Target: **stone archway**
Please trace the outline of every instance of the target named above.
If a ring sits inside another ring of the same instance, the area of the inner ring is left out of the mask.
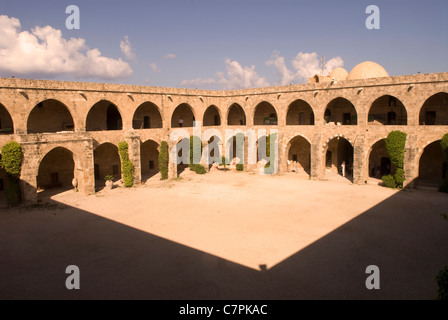
[[[311,173],[311,145],[309,141],[302,136],[296,136],[290,140],[287,146],[287,171],[292,172],[310,175]]]
[[[419,178],[418,185],[423,185],[437,187],[439,186],[446,175],[447,166],[447,162],[444,156],[440,142],[440,140],[433,142],[426,146],[420,158],[419,163]]]
[[[10,114],[6,108],[0,103],[0,134],[13,134],[14,132],[14,128],[13,121]]]
[[[95,148],[94,153],[94,164],[95,186],[95,190],[101,190],[105,185],[105,176],[112,176],[115,181],[121,179],[121,162],[120,157],[118,151],[118,147],[111,143],[103,143]]]
[[[72,183],[75,176],[75,167],[74,154],[69,150],[63,147],[56,147],[47,153],[42,159],[39,164],[37,179],[37,189],[38,193],[52,189],[57,193],[74,188]]]
[[[323,166],[325,169],[324,175],[327,177],[329,175],[337,175],[342,176],[353,182],[353,174],[354,152],[354,147],[348,140],[343,137],[338,136],[331,139],[327,144],[323,151],[325,156],[323,158],[325,162]]]
[[[344,125],[357,125],[357,113],[355,108],[353,104],[348,100],[344,98],[341,97],[334,99],[328,104],[324,114],[324,119],[326,123],[332,123]]]
[[[286,119],[286,125],[314,125],[315,120],[313,111],[310,105],[305,101],[300,99],[293,102],[289,105],[287,114]]]
[[[407,125],[407,112],[405,107],[401,101],[395,97],[390,95],[384,95],[373,102],[369,111],[368,118],[368,125]]]
[[[159,163],[158,165],[159,149],[158,151],[159,146],[158,143],[152,140],[149,140],[141,144],[140,148],[141,164],[141,173],[142,181],[146,181],[150,179],[159,173]]]
[[[217,107],[213,105],[212,105],[208,107],[204,114],[203,121],[203,126],[220,126],[221,124],[221,117],[219,111]]]
[[[277,125],[278,123],[278,115],[274,107],[269,103],[265,101],[263,101],[257,105],[254,112],[254,116],[253,121],[254,121],[254,125]]]
[[[230,106],[228,113],[227,121],[227,125],[231,126],[242,125],[246,125],[246,117],[244,109],[239,105],[239,104],[235,103]]]
[[[86,131],[103,131],[118,130],[122,130],[122,118],[120,113],[116,105],[106,100],[101,100],[94,105],[89,111],[87,115],[86,122]]]
[[[28,134],[37,133],[53,133],[65,131],[74,131],[74,122],[71,114],[67,107],[64,104],[57,100],[49,99],[39,103],[33,108],[28,117],[27,124],[27,130]]]
[[[133,119],[133,129],[145,129],[162,128],[163,126],[162,118],[159,110],[157,106],[150,102],[145,102],[138,107],[134,114]]]
[[[175,109],[172,115],[171,120],[171,127],[175,128],[182,127],[192,127],[194,126],[195,116],[193,110],[190,105],[186,103],[182,103]]]
[[[448,125],[448,93],[442,92],[432,96],[426,100],[422,107],[420,111],[419,118],[419,125]]]

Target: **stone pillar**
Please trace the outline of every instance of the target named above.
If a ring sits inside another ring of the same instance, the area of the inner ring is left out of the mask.
[[[287,152],[287,140],[285,143],[284,139],[284,135],[279,132],[278,135],[278,173],[286,173],[287,171],[287,161],[288,157]]]
[[[322,150],[321,139],[321,135],[319,134],[315,134],[312,139],[311,144],[311,150],[310,177],[313,180],[317,180],[321,178],[324,170],[323,166],[324,164],[322,160],[323,153]]]
[[[130,130],[126,132],[124,137],[126,142],[128,143],[128,151],[130,160],[134,166],[134,185],[141,185],[141,161],[140,146],[141,144],[140,137],[134,130]]]
[[[168,169],[168,178],[170,179],[177,178],[177,162],[176,164],[177,158],[177,152],[172,153],[173,148],[176,148],[177,144],[178,143],[168,140],[168,152],[169,156]]]
[[[408,134],[405,147],[404,162],[405,180],[403,184],[403,188],[408,187],[413,188],[417,186],[419,173],[418,171],[419,167],[419,161],[417,145],[418,135]]]
[[[94,164],[93,141],[92,139],[83,141],[83,151],[82,155],[80,173],[76,174],[75,172],[75,178],[77,178],[79,182],[78,188],[81,193],[88,195],[95,193],[95,179]]]
[[[25,204],[36,204],[38,200],[37,191],[37,180],[39,157],[39,144],[35,143],[21,143],[19,138],[19,143],[21,144],[23,153],[23,158],[20,181],[22,196],[22,202]]]
[[[365,136],[361,135],[356,138],[355,145],[353,146],[354,150],[353,177],[353,184],[365,184],[367,177],[365,177],[365,168],[366,164],[365,149],[366,148],[365,143]]]

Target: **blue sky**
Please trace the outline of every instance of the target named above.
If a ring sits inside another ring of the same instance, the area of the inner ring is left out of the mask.
[[[448,0],[415,1],[411,0],[376,1],[348,0],[335,1],[261,0],[217,1],[213,0],[113,1],[109,0],[81,1],[10,1],[0,0],[0,77],[32,78],[116,83],[172,87],[215,89],[229,89],[306,82],[306,77],[315,71],[321,56],[325,56],[328,63],[326,72],[341,65],[349,71],[357,64],[368,60],[377,62],[386,68],[390,75],[442,72],[448,72]],[[368,30],[365,25],[367,5],[376,4],[380,10],[380,30]],[[65,25],[68,16],[65,12],[67,5],[77,5],[80,10],[80,30],[68,30]]]

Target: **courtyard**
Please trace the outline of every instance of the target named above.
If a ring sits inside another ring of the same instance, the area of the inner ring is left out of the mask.
[[[437,295],[436,275],[448,262],[448,222],[440,216],[447,213],[448,201],[446,194],[424,189],[399,191],[380,187],[374,181],[364,185],[356,185],[338,175],[327,175],[326,180],[309,180],[307,175],[291,174],[264,176],[248,172],[214,171],[204,175],[197,175],[185,170],[178,179],[160,181],[157,174],[141,186],[128,189],[117,187],[88,196],[69,190],[49,190],[39,195],[39,205],[2,210],[0,214],[0,257],[0,299],[316,299],[435,299]],[[80,290],[67,290],[65,268],[74,264],[80,268]],[[366,290],[366,268],[370,265],[379,266],[381,289]]]

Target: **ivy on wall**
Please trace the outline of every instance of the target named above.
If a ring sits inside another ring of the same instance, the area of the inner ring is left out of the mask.
[[[118,148],[121,160],[123,178],[124,182],[124,186],[128,188],[133,186],[134,182],[134,166],[130,160],[129,158],[128,147],[128,143],[124,141],[123,141],[118,144]]]
[[[19,205],[21,200],[20,177],[23,157],[23,153],[22,148],[19,143],[12,141],[2,147],[1,152],[2,156],[0,162],[0,167],[6,171],[8,179],[8,185],[5,190],[5,194],[7,199],[8,204],[12,207]]]

